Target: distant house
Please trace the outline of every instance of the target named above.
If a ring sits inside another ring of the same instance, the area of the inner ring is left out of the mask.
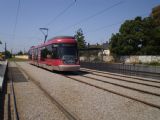
[[[104,50],[108,50],[109,49],[109,45],[108,41],[105,41],[107,42],[102,44],[102,47]]]
[[[109,49],[107,50],[103,50],[103,55],[105,56],[109,56],[110,54],[110,50]]]
[[[110,42],[106,41],[107,42],[102,44],[103,52],[104,57],[105,56],[109,56],[110,55],[109,44],[109,43]]]

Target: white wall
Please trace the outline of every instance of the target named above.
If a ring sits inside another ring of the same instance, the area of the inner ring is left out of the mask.
[[[28,59],[28,56],[26,55],[16,55],[15,58],[24,59]]]
[[[156,62],[160,63],[160,56],[121,56],[120,58],[120,62],[131,63],[147,63]]]

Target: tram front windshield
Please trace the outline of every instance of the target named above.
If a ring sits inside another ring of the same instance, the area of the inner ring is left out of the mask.
[[[75,44],[61,44],[59,48],[60,56],[62,58],[71,56],[69,57],[72,57],[77,58],[77,45]]]

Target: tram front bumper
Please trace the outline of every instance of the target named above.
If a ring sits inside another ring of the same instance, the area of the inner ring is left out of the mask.
[[[59,65],[59,70],[62,71],[78,71],[80,69],[80,65]]]

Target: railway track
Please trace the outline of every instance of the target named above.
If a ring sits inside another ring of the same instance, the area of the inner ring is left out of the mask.
[[[17,120],[19,120],[19,115],[17,107],[16,94],[14,88],[14,81],[13,83],[14,80],[12,68],[8,68],[10,69],[7,71],[9,71],[8,76],[9,74],[9,79],[11,83],[10,86],[10,88],[11,92],[10,90],[13,101],[13,105],[12,108],[13,106],[13,111],[9,113],[12,115],[8,115],[10,120],[11,118]],[[10,109],[10,108],[9,107],[9,109]]]
[[[80,72],[87,72],[98,75],[97,73],[101,73],[108,77],[116,79],[119,79],[114,76],[116,76],[126,78],[131,78],[135,80],[142,81],[144,81],[156,83],[160,83],[160,80],[150,79],[139,77],[129,75],[125,75],[116,73],[107,72],[94,70],[83,68],[82,67]],[[109,76],[110,75],[112,76]]]
[[[149,79],[146,80],[142,78],[138,79],[134,78],[130,78],[129,76],[125,77],[126,76],[118,76],[118,78],[117,79],[116,75],[110,75],[106,73],[101,73],[100,72],[85,70],[84,69],[77,74],[76,72],[70,73],[66,73],[55,72],[58,74],[64,77],[69,78],[69,80],[73,80],[78,82],[82,84],[85,84],[107,92],[123,97],[133,100],[151,107],[155,108],[160,109],[160,95],[158,91],[160,91],[159,85],[160,87],[160,85],[158,80],[153,80],[152,78],[151,82]],[[59,101],[54,97],[49,94],[40,84],[31,77],[28,75],[27,71],[26,71],[18,65],[21,70],[26,73],[30,80],[34,82],[45,94],[54,104],[57,104],[57,107],[66,115],[68,119],[79,119],[78,117],[73,114]],[[128,85],[126,84],[131,84],[135,86],[142,86],[142,88],[137,88]],[[119,83],[113,83],[116,81],[121,82]],[[105,80],[107,79],[111,80],[109,81]],[[51,71],[47,70],[50,72],[53,72]],[[144,86],[145,88],[144,90],[143,88]],[[124,84],[119,84],[122,83]]]
[[[123,85],[112,82],[110,82],[103,80],[92,77],[87,76],[83,76],[85,78],[87,78],[91,79],[105,83],[111,84],[117,86],[129,89],[143,93],[152,95],[159,96],[160,98],[160,94],[152,92],[145,90],[147,91],[139,89],[132,87],[126,86],[128,85]],[[147,86],[148,86],[148,85],[147,84]],[[153,86],[152,85],[152,87],[153,87]]]
[[[132,76],[136,77],[137,76],[141,77],[150,78],[156,79],[160,78],[160,74],[159,73],[155,73],[140,71],[135,70],[137,69],[133,70],[128,69],[130,70],[126,70],[124,66],[122,66],[118,69],[116,69],[112,67],[108,67],[108,68],[102,70],[104,72],[112,73],[115,74],[113,73],[124,75]],[[92,69],[91,67],[88,67],[88,69]],[[86,68],[85,65],[84,67]],[[93,70],[94,69],[96,68],[93,68]],[[101,72],[101,69],[99,69],[100,70]]]
[[[150,78],[156,78],[160,77],[160,75],[157,73],[146,72],[133,70],[127,70],[123,69],[123,66],[122,69],[116,70],[118,69],[108,70],[108,72],[121,73],[119,74],[131,75],[143,77],[145,76],[146,78],[146,76]],[[112,69],[111,67],[110,69]]]
[[[147,105],[153,107],[160,109],[160,93],[159,95],[160,88],[160,84],[158,85],[154,85],[159,83],[159,81],[149,81],[144,79],[137,79],[139,82],[141,80],[141,83],[128,80],[128,79],[119,78],[111,77],[111,76],[109,77],[105,75],[99,75],[95,73],[90,73],[90,71],[83,71],[85,70],[81,71],[80,72],[79,74],[75,73],[67,75],[65,73],[63,76],[71,79],[78,82],[94,87],[111,93],[124,97],[131,99],[136,101]],[[139,85],[146,88],[147,89],[136,88],[131,86],[125,85],[125,81],[127,83],[135,84],[133,85]],[[119,83],[115,83],[113,82],[114,80],[122,82],[124,82],[123,85]],[[103,79],[107,79],[105,78],[112,78],[110,79],[112,80],[108,81]],[[157,92],[154,92],[150,89],[153,89]],[[148,82],[147,84],[142,82]],[[133,92],[136,95],[132,95]],[[137,80],[136,79],[135,77],[133,80]],[[101,78],[100,78],[96,78],[100,76]],[[107,87],[110,85],[111,85],[111,87]],[[90,74],[90,76],[86,75],[89,74]],[[128,92],[123,92],[123,91],[127,91]],[[102,76],[104,78],[102,79]],[[85,72],[86,74],[83,73]],[[125,78],[124,75],[123,77]],[[125,77],[128,78],[130,77]]]
[[[76,97],[76,94],[82,86],[83,90],[82,96],[83,96],[84,90],[95,91],[95,93],[98,93],[98,98],[96,96],[96,101],[99,97],[101,100],[102,95],[106,95],[108,96],[104,96],[105,98],[103,102],[99,102],[98,106],[105,106],[106,104],[106,100],[107,102],[109,98],[109,103],[107,103],[108,107],[113,107],[112,104],[116,103],[116,104],[121,106],[121,104],[117,104],[118,101],[119,103],[119,99],[122,100],[123,105],[122,103],[123,108],[126,107],[126,110],[132,110],[132,109],[133,108],[137,107],[143,110],[152,110],[159,111],[160,109],[160,98],[159,94],[160,88],[159,89],[160,84],[156,82],[149,82],[149,78],[148,80],[143,79],[142,81],[140,80],[117,76],[120,80],[116,79],[107,77],[109,75],[105,73],[99,73],[95,71],[93,72],[94,71],[85,70],[78,72],[57,72],[44,69],[41,70],[41,69],[30,65],[17,63],[22,69],[27,74],[29,74],[28,79],[34,80],[35,79],[36,84],[40,85],[40,87],[44,87],[46,92],[48,91],[50,96],[53,91],[59,90],[58,94],[53,94],[56,96],[51,96],[55,98],[55,97],[59,98],[59,100],[55,99],[61,104],[59,101],[60,100],[63,102],[62,107],[64,103],[68,107],[70,111],[75,109],[75,104],[73,107],[70,107],[70,102],[67,102],[69,103],[62,101],[67,98],[62,96],[69,96],[67,100],[71,98],[72,98],[72,94],[69,92],[73,92],[73,98]],[[45,80],[44,80],[40,78],[44,75],[38,75],[34,76],[36,70],[39,73],[45,73],[46,83],[49,82],[51,89],[49,90],[46,85],[41,84],[45,84]],[[87,95],[92,95],[85,99],[86,100],[91,97],[95,98],[96,94],[88,92]],[[76,92],[71,91],[72,89],[65,89],[71,86],[70,85],[75,89],[72,90],[76,90]],[[75,113],[81,118],[83,118],[79,112]],[[110,75],[110,77],[116,77],[116,75]],[[60,86],[63,87],[62,90],[59,91]],[[63,93],[61,97],[57,96],[62,93],[61,92]],[[112,82],[117,84],[110,84],[109,82]],[[78,101],[81,103],[87,103],[89,102],[84,102]],[[77,103],[77,99],[73,102]],[[92,105],[89,104],[89,109]],[[128,109],[128,105],[132,108],[130,109],[129,107]],[[58,76],[55,79],[54,76]],[[136,86],[136,89],[134,89],[134,86]],[[76,106],[79,109],[80,106]],[[132,82],[127,82],[129,81],[134,81]],[[141,84],[136,84],[138,83],[143,83]],[[132,87],[132,86],[129,85],[133,85],[133,90]],[[138,89],[142,90],[144,91],[138,91],[140,90]],[[127,81],[123,81],[123,79],[125,80]],[[107,82],[109,83],[105,82],[105,81],[109,81]],[[130,87],[131,89],[127,88]],[[87,106],[88,104],[84,105]],[[153,113],[148,112],[151,114]],[[57,83],[58,87],[56,85]],[[145,87],[145,89],[142,88]],[[65,91],[65,93],[62,92]],[[157,81],[159,80],[154,80]],[[67,87],[64,86],[66,85]],[[126,86],[128,87],[123,87]],[[147,91],[149,92],[144,92]],[[104,101],[104,105],[103,104]]]
[[[66,107],[63,103],[53,96],[50,95],[47,91],[48,90],[46,90],[42,87],[40,83],[35,80],[22,68],[20,67],[22,66],[18,65],[15,61],[15,63],[20,71],[28,77],[28,80],[30,80],[44,93],[47,98],[49,98],[49,100],[59,108],[61,112],[63,112],[66,117],[70,120],[79,120],[81,119],[77,117],[79,116],[77,116]]]
[[[94,75],[103,77],[107,78],[111,78],[113,80],[126,82],[130,83],[134,83],[135,84],[147,86],[155,88],[160,88],[160,82],[158,81],[151,81],[143,79],[143,80],[140,79],[127,76],[115,75],[110,75],[110,73],[108,74],[109,73],[105,73],[97,72],[97,73],[93,71],[89,71],[87,70],[88,73]],[[80,73],[86,73],[86,71],[82,70],[81,69]],[[130,78],[132,79],[127,79]]]
[[[72,80],[88,85],[105,91],[121,96],[127,98],[131,99],[144,104],[148,105],[148,106],[160,109],[160,102],[159,104],[160,99],[160,95],[159,93],[160,89],[160,85],[156,85],[160,83],[160,81],[151,79],[152,80],[142,78],[129,76],[123,75],[117,75],[119,78],[117,78],[116,79],[115,74],[109,73],[112,77],[107,75],[103,72],[100,72],[100,71],[96,73],[90,70],[83,70],[78,73],[78,74],[74,72],[73,73],[69,73],[69,75],[65,73],[63,74],[58,72],[56,73]],[[148,87],[149,88],[153,88],[157,90],[157,92],[150,91],[132,87],[131,86],[123,85],[107,81],[97,78],[95,77],[100,76],[105,78],[110,78],[113,80],[117,80],[121,82],[131,83],[134,84]],[[132,94],[128,94],[121,92],[124,91],[135,92],[136,95],[134,97]],[[113,88],[112,89],[102,85],[108,84],[112,85]],[[88,74],[97,75],[93,77],[86,76]],[[121,91],[117,90],[113,90],[117,87],[122,90]],[[98,73],[103,73],[103,75],[98,75]],[[144,98],[139,98],[139,96],[144,96]],[[135,80],[139,81],[137,82],[133,81]],[[98,83],[92,83],[96,81]],[[156,100],[152,100],[152,98],[154,99]],[[121,78],[119,77],[123,77],[124,78]],[[126,78],[128,79],[123,79]],[[87,79],[89,80],[84,80]],[[138,98],[137,96],[138,93]],[[51,70],[50,72],[52,72]]]
[[[145,81],[141,82],[141,80],[139,81],[135,81],[139,79],[131,78],[130,80],[126,79],[124,78],[126,77],[121,78],[123,77],[118,77],[118,78],[113,76],[109,76],[107,75],[94,73],[90,72],[89,74],[90,74],[103,77],[108,78],[109,78],[119,81],[125,81],[125,82],[138,84],[148,86],[155,88],[160,88],[160,85],[157,85],[157,81],[156,83],[155,81],[156,84],[150,84],[150,81],[147,81],[143,82]],[[85,71],[79,71],[83,73]],[[154,83],[152,80],[151,83]]]

